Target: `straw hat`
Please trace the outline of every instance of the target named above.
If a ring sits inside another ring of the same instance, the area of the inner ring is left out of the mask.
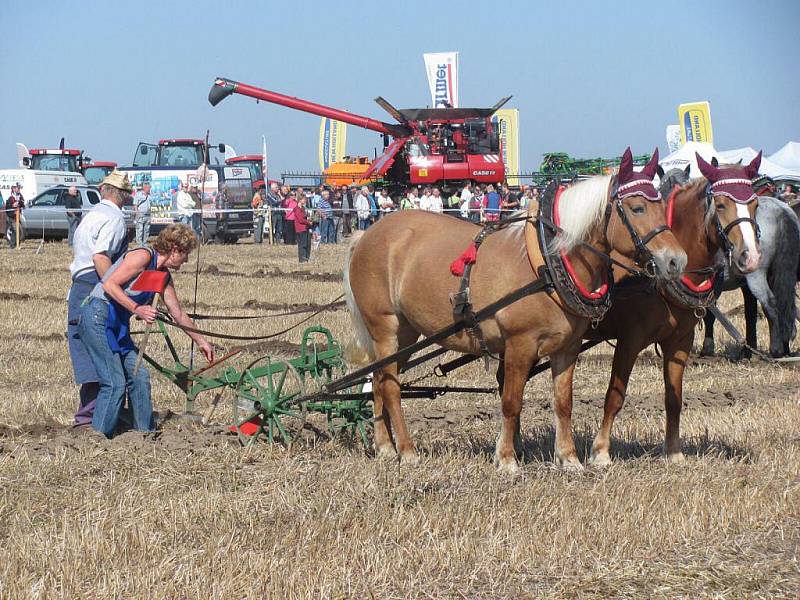
[[[123,191],[130,193],[132,190],[127,174],[115,169],[103,179],[100,185],[110,185]]]

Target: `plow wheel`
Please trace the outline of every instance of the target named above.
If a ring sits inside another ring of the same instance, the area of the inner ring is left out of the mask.
[[[305,383],[295,367],[285,360],[263,356],[250,363],[243,371],[236,386],[232,403],[232,426],[236,431],[241,442],[247,446],[262,438],[269,442],[280,442],[289,448],[305,425],[307,410],[306,404],[297,404],[293,400],[305,394]]]

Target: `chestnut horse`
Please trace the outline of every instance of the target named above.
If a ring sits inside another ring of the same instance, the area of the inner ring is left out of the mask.
[[[663,357],[666,421],[664,452],[669,461],[683,461],[679,430],[684,372],[693,342],[695,328],[703,315],[702,298],[713,301],[714,271],[719,277],[720,257],[725,256],[744,273],[757,269],[760,260],[754,216],[759,202],[749,182],[757,175],[761,153],[748,165],[718,168],[697,156],[698,165],[705,178],[695,179],[669,193],[667,221],[688,256],[687,272],[676,285],[679,289],[677,295],[662,285],[659,291],[652,290],[627,293],[624,285],[617,286],[611,309],[596,330],[588,332],[587,337],[593,339],[617,339],[610,381],[605,400],[602,425],[593,443],[590,462],[601,467],[610,464],[610,435],[615,416],[622,408],[629,378],[638,355],[650,343],[659,343]],[[615,269],[615,279],[625,279],[626,273]]]
[[[449,299],[459,289],[459,280],[450,273],[449,266],[471,243],[481,227],[447,216],[423,211],[405,211],[383,218],[350,244],[344,270],[345,293],[360,347],[373,359],[383,358],[455,322]],[[621,193],[613,194],[611,176],[594,177],[564,190],[554,217],[562,229],[555,241],[561,253],[571,259],[576,279],[591,291],[600,288],[608,271],[608,260],[587,248],[608,254],[612,249],[624,257],[654,260],[659,276],[676,278],[686,265],[685,253],[665,224],[664,203],[647,197],[657,194],[651,183],[657,167],[657,153],[641,173],[633,173],[630,150],[626,150],[616,184]],[[561,465],[580,467],[573,440],[571,422],[572,376],[583,334],[590,323],[589,319],[568,311],[557,294],[539,293],[524,297],[479,324],[488,351],[503,358],[502,425],[495,452],[495,462],[501,470],[516,471],[520,410],[529,370],[542,358],[550,355],[555,391],[556,434],[555,461]],[[534,224],[523,221],[502,228],[485,238],[472,269],[470,288],[472,305],[478,310],[537,279],[537,268],[543,263]],[[403,416],[398,375],[405,359],[377,369],[373,374],[374,442],[378,456],[399,456],[402,463],[414,463],[418,459]],[[455,351],[479,355],[483,352],[475,337],[463,331],[442,341],[440,345]]]

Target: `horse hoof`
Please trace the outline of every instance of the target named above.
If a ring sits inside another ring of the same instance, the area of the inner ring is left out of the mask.
[[[556,466],[568,471],[576,472],[580,472],[584,470],[583,466],[577,457],[575,456],[564,458],[556,456],[555,461]]]
[[[700,354],[702,356],[714,356],[715,352],[715,344],[712,338],[704,340]]]
[[[502,460],[494,460],[499,474],[514,477],[520,475],[521,469],[516,459],[512,458]]]
[[[404,466],[416,466],[420,461],[419,455],[413,450],[401,453],[400,458],[400,464]]]
[[[589,460],[589,464],[594,467],[603,468],[609,467],[612,465],[612,461],[608,452],[604,451],[596,454],[592,454]]]
[[[681,464],[685,463],[685,457],[681,450],[676,452],[668,453],[665,456],[666,461],[673,464]]]
[[[395,449],[391,444],[388,444],[383,446],[376,448],[376,457],[382,460],[386,459],[391,460],[395,460],[397,457],[397,453]]]

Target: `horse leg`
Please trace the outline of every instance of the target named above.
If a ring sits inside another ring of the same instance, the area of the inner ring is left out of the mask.
[[[610,380],[605,399],[602,423],[593,443],[589,463],[601,467],[609,466],[612,462],[610,457],[611,431],[615,418],[623,406],[626,394],[627,385],[637,357],[642,348],[641,343],[634,343],[632,338],[619,338],[615,349]]]
[[[550,355],[554,392],[555,425],[556,433],[555,439],[554,458],[556,465],[570,469],[579,470],[583,469],[575,447],[571,421],[573,398],[573,376],[579,350],[579,343],[576,343],[571,347]]]
[[[400,464],[416,464],[419,460],[405,421],[401,404],[400,383],[398,374],[406,360],[388,365],[381,370],[378,382],[383,402],[383,417],[389,419],[388,428],[394,439],[396,451],[400,456]],[[418,339],[419,334],[408,325],[399,325],[395,345],[382,349],[376,348],[379,358],[395,352],[400,348],[410,345]]]
[[[709,310],[703,318],[704,326],[704,338],[702,348],[700,354],[702,356],[714,356],[715,352],[714,329],[715,317]]]
[[[523,449],[520,427],[520,419],[518,415],[515,427],[514,442],[514,446],[517,457],[522,457]],[[503,395],[505,376],[505,368],[504,359],[501,357],[496,373],[496,378],[498,385],[498,391],[501,397]]]
[[[665,399],[666,421],[664,451],[666,459],[671,462],[683,462],[684,458],[681,447],[680,434],[680,416],[683,402],[682,395],[683,376],[693,342],[694,331],[692,327],[686,334],[673,336],[661,343],[663,355],[663,374],[665,386]]]
[[[776,300],[768,284],[765,270],[760,269],[747,276],[747,281],[746,285],[761,305],[767,319],[769,327],[770,343],[770,354],[779,356],[782,344],[780,337],[780,320],[781,316],[778,314]],[[755,337],[755,319],[752,324]],[[747,337],[749,341],[750,336],[748,331]]]
[[[744,303],[745,331],[746,342],[749,348],[743,348],[742,356],[749,359],[752,353],[750,348],[757,348],[757,301],[747,285],[743,285],[742,290]]]
[[[496,444],[494,461],[499,471],[514,475],[519,472],[518,458],[517,451],[521,450],[520,427],[520,417],[523,401],[524,389],[536,349],[521,345],[516,348],[511,340],[507,340],[503,363],[502,388],[502,425]]]
[[[391,458],[396,456],[396,452],[393,444],[388,416],[384,410],[383,393],[383,387],[379,383],[381,380],[382,372],[376,372],[373,376],[373,412],[374,434],[374,443],[375,451],[377,456]]]

